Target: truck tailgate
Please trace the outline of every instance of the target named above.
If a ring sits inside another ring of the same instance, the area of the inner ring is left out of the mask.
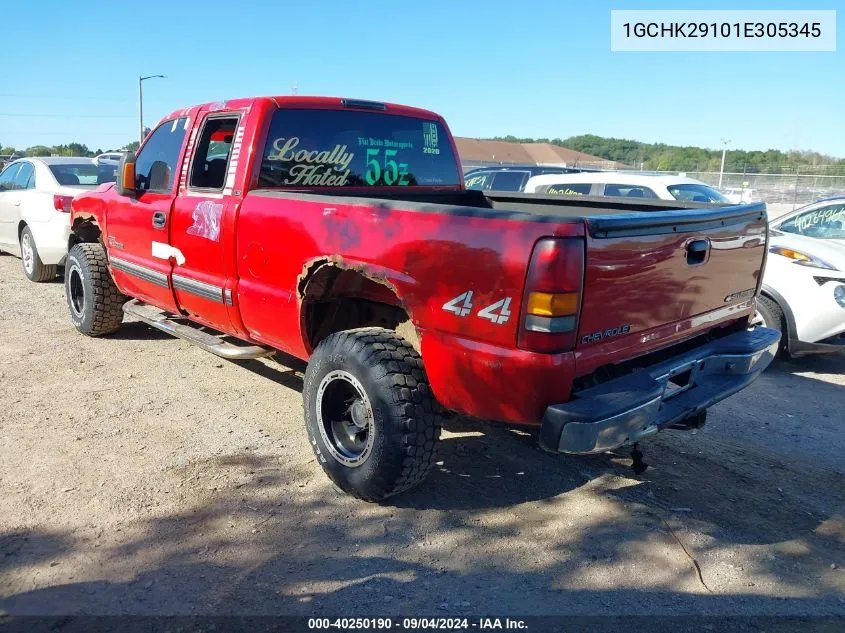
[[[578,375],[589,373],[607,362],[618,363],[693,336],[749,312],[765,260],[767,228],[765,205],[758,203],[738,206],[596,216],[586,218],[587,231],[586,264],[576,357]]]

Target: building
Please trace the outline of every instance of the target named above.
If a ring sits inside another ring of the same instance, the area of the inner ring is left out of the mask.
[[[465,170],[481,166],[500,164],[537,164],[573,167],[577,166],[604,169],[624,169],[629,167],[620,163],[548,143],[516,143],[504,141],[475,139],[456,136],[455,140],[460,158]]]

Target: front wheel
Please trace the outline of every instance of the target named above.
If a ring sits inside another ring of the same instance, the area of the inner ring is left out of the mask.
[[[109,272],[105,250],[99,243],[80,243],[73,246],[69,252],[65,267],[65,291],[72,322],[81,333],[94,337],[113,333],[121,326],[123,318],[122,305],[127,299],[117,288]]]
[[[24,273],[30,281],[37,282],[45,282],[55,279],[57,272],[57,266],[43,264],[35,243],[34,237],[29,227],[25,226],[22,231],[20,237],[20,243],[21,257]]]
[[[785,355],[787,348],[787,334],[783,312],[778,304],[774,301],[764,296],[757,296],[757,309],[751,320],[751,325],[756,326],[761,326],[776,330],[781,332],[781,340],[778,352]]]
[[[305,420],[310,442],[321,466],[332,481],[347,494],[369,501],[379,501],[417,485],[425,478],[432,466],[441,424],[439,409],[430,389],[421,359],[410,343],[394,332],[381,328],[363,328],[331,334],[317,346],[306,369],[303,393]]]

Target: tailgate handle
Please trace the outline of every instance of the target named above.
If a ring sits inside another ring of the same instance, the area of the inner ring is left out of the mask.
[[[710,243],[708,239],[703,239],[701,240],[695,240],[689,243],[687,247],[687,263],[690,265],[697,265],[705,262],[710,248]]]
[[[153,214],[152,221],[153,228],[162,229],[166,226],[166,216],[164,212],[158,211]]]

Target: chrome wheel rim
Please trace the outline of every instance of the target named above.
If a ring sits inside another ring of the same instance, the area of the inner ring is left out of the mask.
[[[27,273],[31,275],[34,269],[34,250],[30,234],[26,231],[21,238],[21,247],[23,266]]]
[[[78,265],[74,264],[70,268],[67,273],[68,279],[68,298],[71,309],[78,318],[82,318],[84,313],[85,300],[84,287],[82,280],[81,270]]]
[[[363,465],[373,448],[376,433],[372,405],[361,383],[351,374],[342,370],[335,370],[326,375],[318,386],[316,401],[316,414],[319,430],[325,446],[336,460],[348,467],[353,468]]]

